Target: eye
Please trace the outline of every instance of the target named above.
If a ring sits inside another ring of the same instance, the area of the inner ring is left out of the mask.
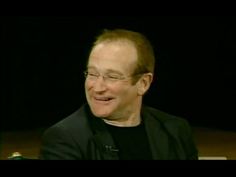
[[[87,72],[87,77],[91,79],[95,79],[99,77],[99,76],[100,75],[95,72]]]
[[[98,76],[98,74],[92,73],[88,73],[89,76],[96,77]]]
[[[111,80],[120,80],[121,78],[121,76],[117,75],[109,74],[111,75],[107,75],[107,78]]]

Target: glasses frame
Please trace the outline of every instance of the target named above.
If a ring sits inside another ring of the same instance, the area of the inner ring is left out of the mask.
[[[97,81],[97,78],[98,80],[100,76],[102,77],[104,82],[107,83],[115,83],[121,81],[127,81],[135,77],[136,76],[146,74],[144,73],[139,73],[128,76],[123,76],[115,78],[116,77],[111,77],[104,75],[103,75],[99,73],[95,75],[94,73],[94,75],[90,74],[89,73],[88,71],[84,71],[84,77],[87,79],[89,79],[89,75],[90,76],[90,80],[93,81]]]

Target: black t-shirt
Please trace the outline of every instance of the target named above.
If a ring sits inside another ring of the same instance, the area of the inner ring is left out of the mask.
[[[106,124],[108,128],[108,129],[112,136],[116,145],[119,150],[119,156],[121,160],[151,160],[152,158],[150,147],[145,129],[145,127],[143,123],[139,125],[134,127],[119,127]]]

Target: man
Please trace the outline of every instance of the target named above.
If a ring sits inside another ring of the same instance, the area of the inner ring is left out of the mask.
[[[86,98],[88,103],[84,105],[74,113],[65,119],[53,126],[44,133],[40,157],[42,159],[74,159],[97,160],[141,160],[160,159],[164,160],[181,159],[197,159],[198,154],[192,136],[190,127],[185,120],[143,105],[142,101],[144,94],[148,91],[153,79],[155,61],[153,49],[149,41],[141,34],[136,32],[120,29],[114,30],[106,30],[98,37],[93,46],[87,64],[85,87]]]

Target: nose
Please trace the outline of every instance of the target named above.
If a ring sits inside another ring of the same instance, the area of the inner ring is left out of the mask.
[[[106,86],[104,78],[101,76],[99,77],[98,77],[96,81],[94,83],[93,90],[96,92],[101,92],[105,91],[107,87]]]

